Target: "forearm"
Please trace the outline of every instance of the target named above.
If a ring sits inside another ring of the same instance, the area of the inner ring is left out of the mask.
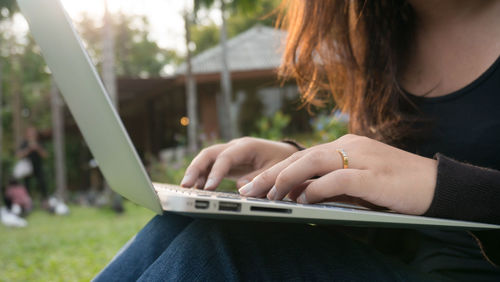
[[[37,148],[37,150],[41,157],[44,158],[48,157],[48,153],[47,152],[43,147],[39,145]]]
[[[434,198],[428,210],[424,215],[429,216],[483,222],[487,223],[500,224],[500,171],[491,169],[483,168],[459,162],[451,159],[437,153],[438,165],[438,171],[437,180]]]
[[[26,158],[24,157],[28,156],[31,151],[30,147],[18,150],[16,154],[17,158],[21,159],[22,158]]]

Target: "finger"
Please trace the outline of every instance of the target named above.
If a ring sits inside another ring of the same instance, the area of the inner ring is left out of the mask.
[[[274,184],[276,179],[280,172],[284,169],[289,165],[301,157],[304,153],[304,151],[300,151],[293,154],[286,159],[274,165],[268,169],[264,171],[258,175],[249,183],[245,185],[239,189],[240,194],[247,196],[254,197],[267,193],[271,188]]]
[[[186,170],[184,177],[181,182],[181,186],[186,187],[192,187],[197,182],[199,177],[205,172],[209,170],[217,156],[229,145],[226,144],[219,144],[203,149],[193,160]]]
[[[249,146],[243,146],[233,145],[225,150],[217,156],[209,173],[204,189],[209,190],[213,190],[219,185],[222,180],[229,172],[232,167],[237,166],[243,164],[249,163],[253,157],[253,153],[249,152]]]
[[[264,171],[266,169],[258,169],[260,170],[253,171],[239,178],[236,183],[238,189],[242,187],[250,182],[258,175]]]
[[[315,203],[324,201],[326,199],[341,195],[346,195],[362,199],[366,199],[368,194],[374,192],[370,190],[370,174],[367,170],[347,169],[340,169],[327,174],[317,179],[306,188],[301,195],[297,198],[297,202],[306,204],[307,203]]]
[[[194,186],[197,189],[203,189],[205,185],[206,181],[206,176],[202,175],[200,175],[197,180]]]
[[[342,168],[342,160],[338,152],[327,149],[316,149],[307,153],[301,158],[297,160],[281,171],[276,179],[274,188],[268,193],[268,198],[272,200],[280,200],[286,195],[295,187],[316,176],[322,176],[332,171]]]
[[[295,201],[302,193],[307,187],[307,186],[311,184],[314,180],[309,180],[305,182],[292,189],[288,195],[287,195],[290,200]]]

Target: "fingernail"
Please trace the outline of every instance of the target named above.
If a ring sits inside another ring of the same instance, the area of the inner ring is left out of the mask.
[[[185,186],[186,184],[186,183],[190,182],[192,178],[190,174],[186,174],[183,178],[181,182],[181,186]]]
[[[213,178],[209,178],[206,183],[204,187],[204,189],[211,188],[215,185],[215,180]]]
[[[276,192],[276,188],[277,187],[273,186],[267,195],[267,198],[270,200],[275,200]]]
[[[303,193],[297,198],[297,202],[302,204],[306,204],[307,202],[306,196],[305,193]]]
[[[253,187],[253,183],[251,182],[249,182],[238,190],[240,194],[245,195],[249,193],[252,189]]]

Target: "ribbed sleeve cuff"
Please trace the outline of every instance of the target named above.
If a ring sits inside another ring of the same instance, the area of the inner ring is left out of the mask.
[[[474,221],[489,223],[500,224],[500,171],[475,166],[459,162],[437,153],[434,158],[438,159],[438,169],[436,187],[434,197],[430,207],[424,215],[426,216]]]

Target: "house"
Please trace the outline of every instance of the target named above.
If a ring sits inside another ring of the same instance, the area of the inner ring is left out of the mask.
[[[286,36],[286,32],[263,26],[256,26],[227,41],[229,66],[231,74],[233,96],[231,108],[240,135],[247,135],[255,132],[256,119],[263,116],[271,117],[278,109],[292,114],[293,128],[304,129],[309,128],[308,116],[305,110],[296,111],[299,107],[297,86],[291,81],[282,85],[277,76],[277,69],[281,62],[280,46]],[[117,80],[119,103],[119,113],[134,144],[143,160],[149,155],[156,156],[162,149],[184,145],[186,141],[186,127],[181,121],[186,115],[185,80],[185,65],[181,65],[173,75],[167,77],[147,78],[133,78],[121,77]],[[219,138],[219,131],[217,94],[220,90],[220,76],[222,55],[221,46],[216,46],[193,57],[192,65],[197,84],[198,114],[202,139],[209,141]],[[75,125],[72,130],[77,130]]]
[[[232,99],[231,110],[239,135],[249,135],[255,130],[255,123],[256,117],[265,116],[269,117],[279,110],[286,108],[298,109],[298,91],[297,86],[291,82],[281,85],[277,75],[277,68],[281,65],[282,48],[287,32],[265,26],[257,25],[227,41],[227,54],[228,64],[231,76],[233,94]],[[218,115],[217,108],[221,106],[219,102],[220,84],[220,75],[222,67],[222,48],[220,44],[203,52],[192,58],[192,69],[197,85],[200,126],[206,139],[216,139],[219,135],[219,121],[222,117]],[[176,80],[180,85],[184,84],[186,65],[182,64],[175,72]],[[307,121],[302,117],[301,122],[302,127],[307,126]]]

